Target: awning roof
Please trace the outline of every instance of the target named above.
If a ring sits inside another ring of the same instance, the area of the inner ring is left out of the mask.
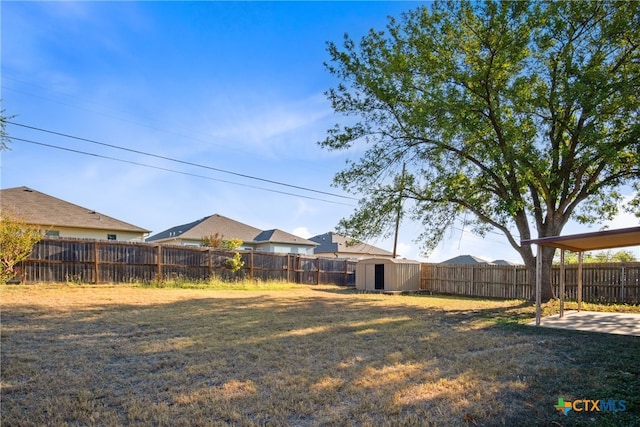
[[[521,241],[522,245],[535,244],[543,246],[549,246],[579,252],[594,250],[633,246],[640,245],[640,227],[631,227],[622,229],[608,230],[563,236],[555,236]]]

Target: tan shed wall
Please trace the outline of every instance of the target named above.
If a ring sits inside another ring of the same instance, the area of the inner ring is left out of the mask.
[[[420,263],[398,263],[385,259],[367,259],[356,264],[356,278],[355,276],[356,289],[361,290],[375,290],[375,264],[384,264],[384,291],[412,291],[420,289]]]
[[[385,265],[385,290],[394,291],[412,291],[420,289],[420,264],[415,264],[403,263],[401,264],[389,264]]]

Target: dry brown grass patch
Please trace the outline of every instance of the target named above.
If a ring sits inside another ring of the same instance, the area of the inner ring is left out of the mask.
[[[520,325],[533,317],[533,307],[520,301],[487,301],[438,297],[365,294],[330,286],[267,290],[153,289],[131,286],[39,286],[1,287],[2,425],[301,425],[471,425],[594,424],[584,413],[565,417],[553,409],[559,395],[569,399],[611,397],[634,402],[625,413],[595,415],[598,423],[608,425],[640,423],[637,397],[640,393],[639,342],[638,338],[537,329]]]

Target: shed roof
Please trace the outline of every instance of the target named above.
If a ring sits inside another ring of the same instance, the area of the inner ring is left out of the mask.
[[[561,236],[554,236],[521,241],[522,245],[535,244],[543,246],[549,246],[579,252],[594,250],[633,246],[640,245],[640,227],[633,227],[621,229],[606,230],[595,232]]]
[[[401,259],[396,258],[376,257],[371,258],[367,258],[359,260],[358,263],[369,264],[374,263],[381,264],[385,263],[400,264],[420,264],[420,262],[415,260]]]

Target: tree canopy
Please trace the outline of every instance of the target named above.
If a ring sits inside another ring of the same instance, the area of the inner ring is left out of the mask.
[[[633,199],[623,207],[640,216],[640,33],[640,2],[486,2],[446,1],[405,12],[399,19],[391,18],[385,30],[372,30],[357,43],[346,34],[341,45],[329,42],[327,70],[340,82],[326,93],[335,111],[350,117],[330,130],[320,145],[329,150],[355,149],[363,154],[335,175],[334,184],[362,196],[354,215],[339,222],[340,231],[358,239],[389,233],[401,197],[405,200],[403,213],[423,225],[422,243],[427,251],[439,243],[446,229],[460,219],[480,235],[492,229],[501,232],[533,272],[536,257],[530,247],[520,245],[521,240],[558,235],[570,219],[593,224],[612,218],[621,209],[621,188],[634,192]],[[543,248],[543,299],[551,299],[550,271],[554,248]],[[400,180],[399,172],[406,163],[407,175]]]

